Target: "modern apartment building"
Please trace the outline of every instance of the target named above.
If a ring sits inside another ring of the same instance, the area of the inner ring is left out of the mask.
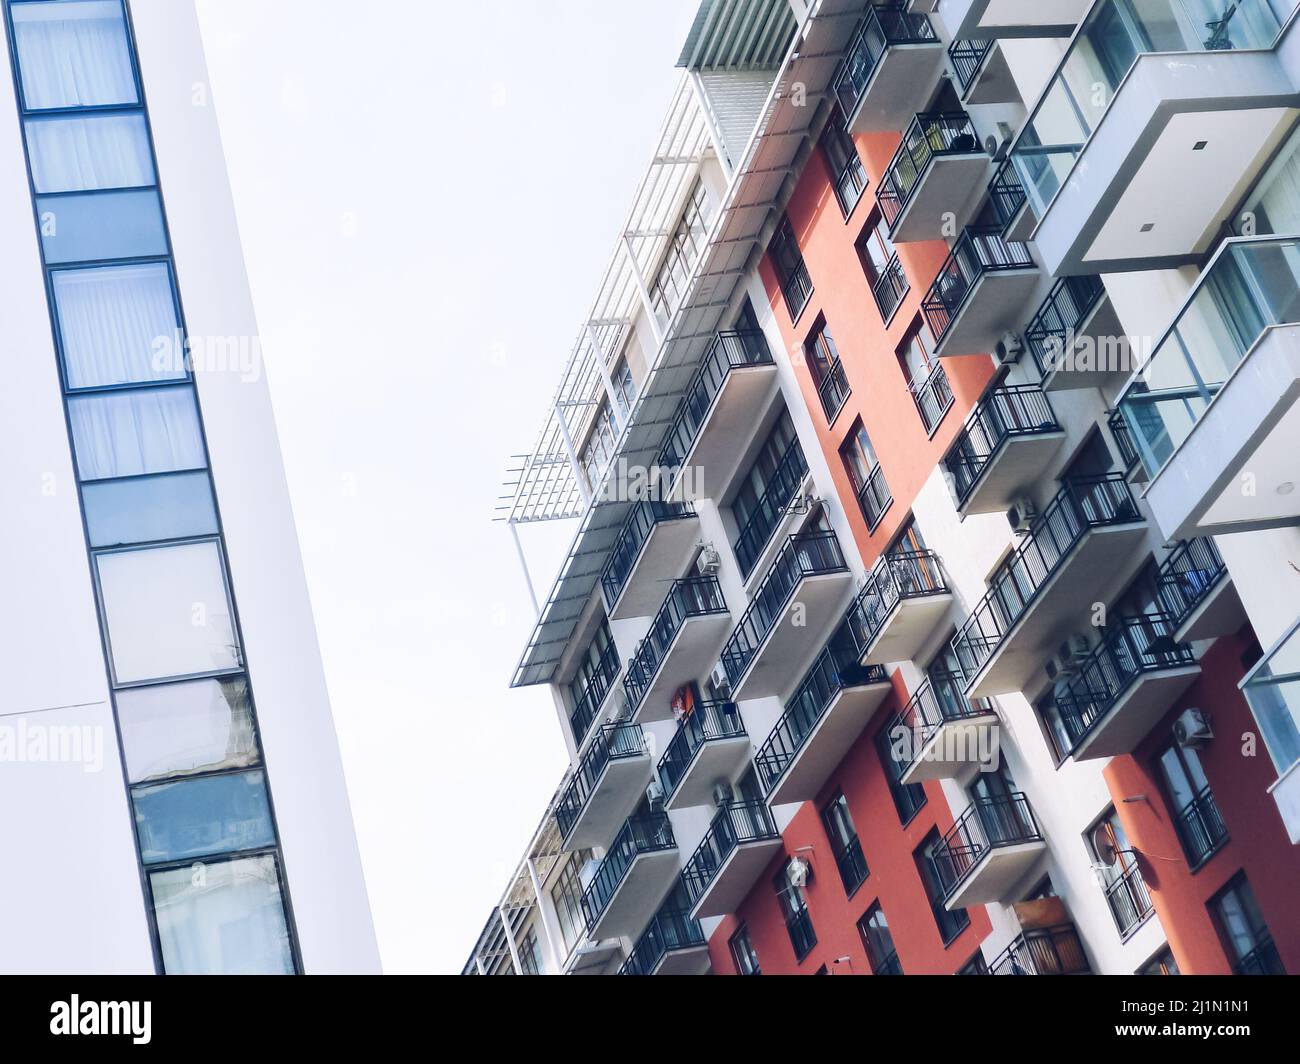
[[[503,516],[516,532],[534,520],[573,519],[578,529],[513,681],[550,686],[572,762],[510,887],[481,936],[465,972],[886,974],[1275,973],[1300,971],[1300,494],[1300,17],[1292,0],[704,0],[680,60],[682,84],[546,420]]]
[[[6,381],[0,393],[0,474],[5,502],[0,650],[7,679],[0,703],[0,799],[8,812],[1,906],[10,916],[0,948],[0,969],[11,972],[155,973],[375,972],[378,956],[260,353],[195,12],[184,0],[6,0],[3,6],[6,74],[0,78],[0,242],[5,262],[0,302]]]

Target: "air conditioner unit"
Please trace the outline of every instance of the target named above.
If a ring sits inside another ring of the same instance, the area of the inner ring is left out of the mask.
[[[811,864],[802,857],[793,857],[786,866],[786,873],[788,881],[792,887],[802,888],[807,885],[811,877]]]
[[[1008,366],[1018,364],[1024,351],[1025,344],[1021,335],[1013,331],[1007,331],[996,344],[995,355],[999,366]]]
[[[652,807],[661,807],[665,797],[663,785],[657,780],[652,780],[648,786],[646,792],[646,798]]]
[[[1007,158],[1012,144],[1015,138],[1015,133],[1012,127],[1006,122],[997,122],[997,134],[992,134],[985,139],[985,150],[994,161],[1001,162]]]
[[[702,576],[716,576],[721,568],[721,554],[710,544],[705,544],[698,559],[698,570]]]
[[[717,696],[722,699],[730,699],[732,692],[732,686],[725,667],[721,661],[714,666],[710,678],[710,682]]]
[[[733,789],[730,783],[724,780],[719,780],[713,784],[712,791],[712,797],[715,805],[721,807],[731,803],[735,797]]]
[[[1187,708],[1172,725],[1175,740],[1179,746],[1193,748],[1203,746],[1214,737],[1208,716],[1198,708]]]
[[[1007,512],[1007,519],[1013,532],[1021,535],[1029,532],[1038,516],[1038,511],[1032,500],[1025,498],[1016,501]]]
[[[1048,677],[1053,681],[1074,676],[1091,654],[1091,645],[1086,636],[1076,634],[1069,637],[1059,648],[1057,652],[1047,663],[1046,670]]]

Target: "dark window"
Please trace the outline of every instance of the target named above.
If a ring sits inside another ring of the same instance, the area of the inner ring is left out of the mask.
[[[909,289],[909,284],[883,218],[877,210],[873,215],[857,245],[861,262],[883,320],[888,324]]]
[[[813,290],[812,283],[788,218],[783,218],[769,246],[769,252],[791,320],[797,320],[806,306]]]
[[[1137,861],[1117,814],[1113,808],[1087,832],[1087,844],[1099,872],[1104,893],[1121,935],[1127,938],[1154,910]]]
[[[761,975],[761,970],[758,957],[752,944],[747,928],[743,926],[735,932],[729,941],[730,951],[737,970],[737,974],[742,976]]]
[[[936,854],[944,845],[938,830],[934,829],[928,835],[914,856],[936,923],[945,946],[949,944],[969,926],[970,920],[968,911],[964,908],[949,912],[944,905],[944,893],[938,867]]]
[[[656,311],[669,318],[680,303],[685,293],[687,281],[707,242],[708,229],[714,213],[712,203],[707,189],[701,180],[697,179],[692,189],[682,216],[675,230],[651,288],[651,297]]]
[[[842,793],[838,793],[822,811],[822,820],[835,857],[840,876],[846,892],[850,897],[860,887],[869,874],[863,851],[846,799]]]
[[[833,105],[821,143],[822,149],[830,171],[838,203],[845,218],[849,217],[867,186],[867,176],[860,157],[853,140],[847,129],[843,113],[837,105]]]
[[[1195,869],[1202,865],[1227,842],[1228,836],[1197,751],[1172,742],[1161,754],[1158,761],[1163,784],[1170,804],[1175,826],[1190,866]]]
[[[942,364],[934,354],[934,340],[928,324],[919,316],[897,353],[901,368],[919,415],[928,433],[933,433],[955,400]]]
[[[813,380],[818,390],[821,405],[828,423],[832,422],[851,393],[846,374],[832,336],[824,320],[820,320],[805,345],[805,357]]]
[[[1171,950],[1167,946],[1142,967],[1136,974],[1141,975],[1181,975],[1180,971]]]
[[[892,503],[892,495],[883,472],[879,464],[872,442],[862,422],[859,418],[854,424],[849,436],[840,449],[841,458],[869,529],[874,530]]]
[[[988,965],[981,951],[977,952],[956,974],[965,976],[972,975],[989,975]]]
[[[817,940],[808,909],[805,890],[791,881],[789,863],[773,878],[773,886],[784,917],[793,950],[798,961],[802,961],[816,944]]]
[[[1234,973],[1241,975],[1282,975],[1287,974],[1263,917],[1252,889],[1244,875],[1239,874],[1210,902],[1210,908],[1234,966]]]
[[[867,912],[857,924],[873,973],[877,975],[904,975],[888,924],[878,901]]]
[[[906,825],[927,802],[924,786],[918,783],[905,784],[900,781],[904,766],[894,757],[889,728],[885,728],[876,735],[876,743],[883,770],[901,822]]]

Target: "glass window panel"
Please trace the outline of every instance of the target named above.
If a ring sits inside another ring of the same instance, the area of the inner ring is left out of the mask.
[[[210,541],[169,547],[99,554],[96,558],[115,676],[119,684],[231,670],[241,665],[218,544]]]
[[[78,471],[83,481],[205,468],[207,463],[194,394],[190,387],[141,390],[74,397],[68,400]]]
[[[139,787],[133,790],[133,802],[142,858],[146,864],[167,862],[274,845],[274,835],[263,771],[230,773]]]
[[[78,389],[186,378],[184,350],[169,267],[163,263],[53,271],[52,282],[68,389]]]
[[[237,859],[150,873],[150,882],[165,972],[169,974],[293,974],[294,967],[277,863],[272,856]]]
[[[25,126],[35,190],[40,194],[106,189],[132,188],[156,184],[145,117],[138,113],[31,119]]]
[[[11,8],[25,104],[28,110],[116,105],[138,103],[138,98],[123,10],[118,0],[64,0],[60,2],[14,3]]]
[[[37,196],[37,202],[43,246],[47,265],[162,256],[167,253],[167,242],[160,198],[155,190],[80,192],[61,196]]]
[[[130,545],[214,535],[219,531],[211,486],[206,471],[171,475],[98,482],[84,485],[83,502],[91,545],[98,548]]]
[[[252,766],[260,762],[247,679],[237,677],[140,688],[117,693],[118,714],[130,783],[140,783],[166,777]]]

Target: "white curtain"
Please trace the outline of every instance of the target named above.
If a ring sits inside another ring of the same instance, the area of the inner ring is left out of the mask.
[[[68,401],[78,468],[83,481],[205,467],[206,460],[193,393],[189,388],[166,388],[75,397]]]
[[[145,121],[141,114],[48,119],[29,120],[25,126],[36,190],[40,194],[77,191],[152,186],[155,180]]]
[[[14,5],[12,9],[23,91],[28,110],[136,103],[137,98],[126,31],[118,0],[80,0],[66,3],[27,3]]]
[[[185,376],[183,351],[173,297],[169,268],[164,263],[58,271],[52,277],[68,387],[75,389],[181,378]]]

